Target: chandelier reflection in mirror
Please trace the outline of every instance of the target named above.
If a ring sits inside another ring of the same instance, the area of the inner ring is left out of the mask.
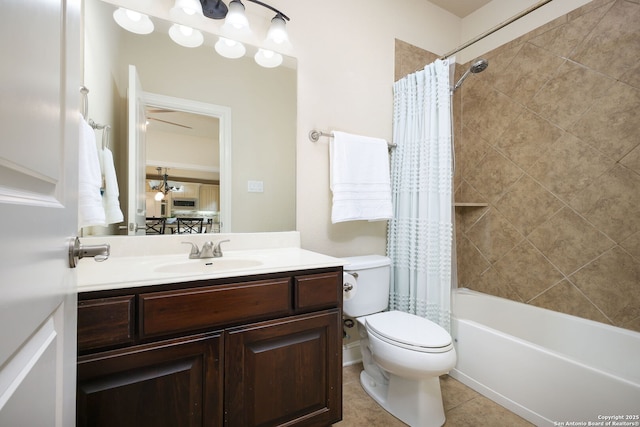
[[[149,183],[151,190],[157,191],[154,197],[156,201],[162,201],[169,192],[184,192],[184,186],[179,186],[175,183],[168,181],[167,167],[164,171],[164,174],[161,174],[162,168],[157,166],[158,174],[163,178],[161,181],[157,180],[150,180]]]
[[[197,18],[220,20],[224,19],[224,23],[221,27],[221,33],[214,47],[217,53],[227,58],[239,58],[245,55],[246,49],[244,45],[235,39],[242,39],[252,33],[242,0],[231,0],[228,6],[221,0],[175,0],[174,4],[169,13],[175,23],[169,28],[169,36],[173,41],[182,46],[192,48],[201,46],[204,42],[204,36],[200,30],[184,24],[185,21],[192,22]],[[286,28],[286,22],[291,19],[277,9],[258,0],[244,0],[271,10],[276,15],[272,18],[263,46],[259,48],[254,58],[259,65],[268,68],[278,67],[283,61],[283,56],[277,51],[291,47]],[[148,34],[154,31],[155,26],[149,16],[140,12],[120,7],[113,14],[114,19],[122,28],[137,34]],[[139,7],[143,8],[150,0],[143,0],[139,2]]]

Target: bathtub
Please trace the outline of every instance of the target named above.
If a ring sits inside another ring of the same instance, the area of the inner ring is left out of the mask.
[[[451,332],[459,360],[450,375],[475,390],[538,426],[599,425],[617,425],[640,426],[640,333],[464,289],[453,291]]]

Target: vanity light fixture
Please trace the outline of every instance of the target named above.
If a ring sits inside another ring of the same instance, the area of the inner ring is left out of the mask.
[[[113,14],[114,20],[123,28],[131,32],[138,34],[150,34],[154,29],[154,24],[147,15],[125,8],[118,8]]]
[[[169,30],[169,35],[172,40],[178,44],[185,47],[191,47],[189,48],[197,47],[203,44],[204,40],[203,34],[199,30],[180,24],[173,24]]]
[[[223,34],[215,45],[215,50],[222,56],[228,58],[240,58],[246,54],[245,45],[231,38],[241,38],[251,33],[242,0],[231,0],[228,6],[221,0],[175,0],[170,12],[174,22],[168,32],[173,41],[183,46],[193,48],[204,44],[204,37],[201,31],[181,23],[195,23],[194,19],[205,17],[212,19],[226,19],[221,28]],[[289,46],[289,39],[286,28],[286,22],[291,19],[277,9],[259,0],[244,0],[259,5],[275,12],[268,30],[263,48],[259,49],[253,58],[260,66],[271,68],[279,66],[283,61],[282,55],[277,52]],[[126,30],[139,34],[150,34],[154,29],[154,24],[147,15],[124,8],[118,8],[113,15],[117,23]],[[145,3],[150,0],[137,0]]]
[[[249,24],[245,14],[245,7],[241,0],[232,0],[227,7],[222,0],[201,0],[204,15],[213,19],[226,19],[222,29],[229,35],[237,35],[239,31],[245,33],[250,33]],[[286,28],[286,21],[290,21],[290,18],[277,9],[259,0],[244,0],[249,2],[254,3],[273,11],[275,15],[271,22],[266,39],[267,43],[278,46],[288,43],[289,40]]]

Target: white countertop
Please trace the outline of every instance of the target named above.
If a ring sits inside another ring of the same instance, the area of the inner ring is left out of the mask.
[[[81,238],[81,242],[88,245],[104,243],[111,243],[111,257],[103,262],[95,262],[90,259],[81,259],[78,266],[78,292],[84,292],[135,287],[200,280],[332,267],[344,265],[344,260],[299,248],[299,235],[294,232],[284,233],[208,234],[169,236],[110,236]],[[188,257],[190,246],[181,244],[184,240],[196,243],[200,247],[206,240],[215,242],[227,239],[231,241],[222,244],[223,257],[191,261]],[[172,266],[177,266],[176,271],[171,271]],[[191,264],[195,268],[191,272]],[[232,265],[237,261],[238,265]]]

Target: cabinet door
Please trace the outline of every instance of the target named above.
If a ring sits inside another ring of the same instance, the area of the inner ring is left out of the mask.
[[[250,325],[227,331],[225,339],[225,425],[230,427],[295,425],[300,426],[327,426],[342,419],[342,378],[341,369],[342,361],[340,327],[340,310],[332,310]]]
[[[208,185],[204,184],[200,186],[199,195],[199,209],[202,211],[219,211],[219,185]]]
[[[219,426],[222,422],[222,352],[220,334],[199,336],[133,347],[123,350],[99,353],[79,358],[77,377],[77,426],[98,427],[104,426],[133,427]]]

